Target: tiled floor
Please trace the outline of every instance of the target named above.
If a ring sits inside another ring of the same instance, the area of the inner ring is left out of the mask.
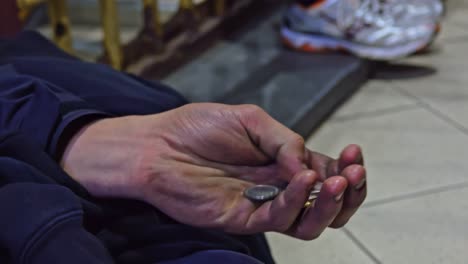
[[[459,0],[445,23],[444,29],[437,43],[437,52],[404,60],[400,63],[432,68],[437,71],[432,75],[418,78],[401,80],[372,80],[343,106],[314,134],[308,140],[308,147],[335,156],[346,143],[359,143],[363,148],[367,157],[369,195],[365,204],[344,230],[329,230],[320,238],[311,242],[301,242],[276,234],[268,234],[278,263],[443,263],[468,263],[468,70],[468,16],[468,3]]]

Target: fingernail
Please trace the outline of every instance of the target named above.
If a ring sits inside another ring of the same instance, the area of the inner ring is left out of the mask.
[[[336,202],[340,202],[343,197],[344,193],[343,191],[342,193],[336,196],[335,199]]]
[[[364,178],[356,185],[355,186],[355,190],[359,191],[360,190],[363,188],[366,182],[366,178]]]

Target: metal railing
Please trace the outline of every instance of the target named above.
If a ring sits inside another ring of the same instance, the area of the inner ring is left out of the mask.
[[[99,5],[104,36],[103,42],[104,52],[103,56],[100,60],[107,62],[114,68],[120,70],[131,64],[143,56],[145,52],[149,52],[153,54],[163,52],[168,44],[176,35],[186,31],[194,35],[199,31],[198,26],[207,18],[221,18],[226,15],[228,8],[235,6],[234,1],[218,0],[207,0],[198,5],[194,4],[193,0],[179,0],[179,9],[172,19],[163,23],[158,8],[158,0],[142,0],[143,4],[143,8],[142,12],[144,25],[136,39],[124,46],[120,41],[120,34],[118,13],[116,0],[99,0]],[[53,38],[56,44],[64,50],[73,54],[72,46],[71,27],[66,0],[17,0],[17,4],[20,11],[20,18],[25,16],[36,6],[43,3],[47,4],[50,25],[53,33]],[[142,51],[132,50],[137,46],[141,46],[145,47]]]

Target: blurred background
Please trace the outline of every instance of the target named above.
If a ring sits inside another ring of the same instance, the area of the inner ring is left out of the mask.
[[[11,2],[10,8],[16,12],[18,28],[37,30],[65,50],[84,60],[108,64],[115,69],[168,83],[192,101],[199,102],[211,101],[234,104],[253,103],[261,106],[277,119],[307,138],[310,149],[336,156],[342,147],[352,142],[361,145],[367,158],[369,196],[363,207],[344,229],[327,231],[316,241],[304,242],[276,234],[267,234],[277,263],[467,263],[468,255],[468,107],[468,1],[447,0],[440,33],[430,47],[409,57],[388,62],[372,60],[342,52],[302,53],[285,48],[278,38],[279,30],[288,2],[260,0],[216,1],[188,1],[162,0],[156,1],[114,0],[21,0],[17,1],[1,0]]]

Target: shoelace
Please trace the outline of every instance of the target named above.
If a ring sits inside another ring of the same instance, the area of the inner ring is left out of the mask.
[[[339,6],[338,18],[339,26],[342,28],[348,28],[351,26],[355,27],[355,26],[359,27],[363,25],[371,25],[379,27],[384,27],[389,25],[394,22],[390,13],[389,15],[388,10],[382,2],[385,0],[344,0],[340,0],[341,4]],[[358,4],[358,8],[353,8],[352,5],[353,1]],[[350,16],[351,11],[353,15]]]

